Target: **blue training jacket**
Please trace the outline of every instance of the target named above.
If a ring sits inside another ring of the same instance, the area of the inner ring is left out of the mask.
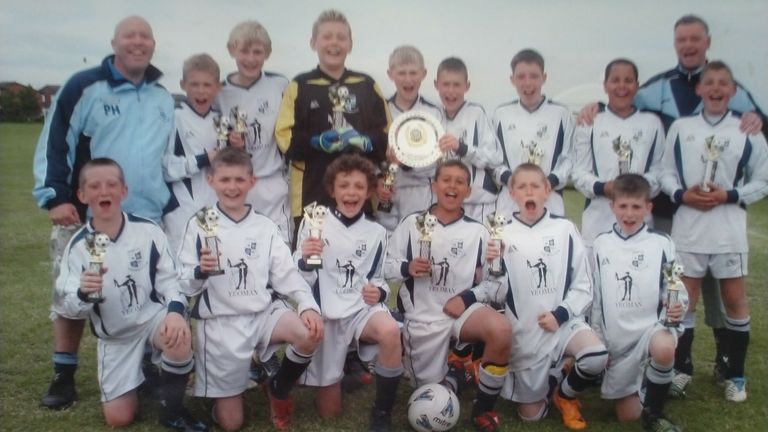
[[[123,169],[129,196],[122,204],[124,210],[159,222],[164,208],[169,201],[170,193],[162,175],[162,157],[173,129],[174,102],[169,92],[157,82],[163,74],[151,64],[145,74],[145,80],[137,85],[123,78],[113,65],[114,56],[107,56],[100,66],[82,71],[72,76],[59,92],[49,112],[35,151],[33,171],[35,179],[33,195],[41,208],[50,209],[60,204],[71,203],[77,207],[83,221],[87,209],[76,197],[78,173],[84,163],[93,158],[108,157],[118,162]]]

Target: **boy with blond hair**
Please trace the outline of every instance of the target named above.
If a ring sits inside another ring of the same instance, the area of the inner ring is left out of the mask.
[[[230,145],[244,149],[250,154],[255,176],[259,179],[260,186],[250,190],[247,202],[277,224],[286,242],[290,243],[293,227],[289,212],[286,163],[277,146],[275,128],[280,106],[288,80],[284,76],[263,70],[264,63],[269,59],[272,51],[272,44],[269,34],[262,24],[256,21],[245,21],[238,24],[231,30],[227,44],[228,53],[236,61],[237,71],[227,76],[217,99],[217,103],[223,116],[230,116],[230,124],[234,126],[229,135]],[[244,122],[245,132],[237,132],[237,122]],[[234,118],[239,114],[244,118]]]
[[[175,129],[169,140],[163,160],[163,171],[165,180],[171,183],[172,203],[176,206],[163,216],[164,227],[172,253],[176,253],[180,245],[184,227],[194,212],[205,206],[210,206],[216,202],[215,194],[206,181],[206,174],[211,161],[217,153],[217,133],[214,126],[214,119],[220,114],[211,108],[220,89],[219,66],[209,54],[196,54],[185,60],[180,85],[186,94],[186,98],[175,111]]]

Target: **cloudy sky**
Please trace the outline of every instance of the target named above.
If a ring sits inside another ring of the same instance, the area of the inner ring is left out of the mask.
[[[726,60],[765,112],[768,107],[768,0],[648,0],[640,2],[627,0],[551,0],[531,1],[509,0],[400,0],[378,1],[344,0],[224,0],[220,1],[202,0],[0,0],[0,81],[16,81],[36,87],[63,83],[74,71],[97,64],[111,51],[110,43],[115,23],[128,14],[142,14],[154,27],[157,47],[153,63],[166,73],[162,84],[177,93],[183,59],[193,53],[209,52],[227,73],[235,67],[226,50],[227,35],[235,23],[247,19],[261,20],[273,39],[273,53],[265,69],[291,77],[316,65],[316,57],[309,47],[312,23],[320,11],[334,6],[344,12],[352,24],[354,47],[347,66],[373,75],[388,95],[394,90],[386,75],[388,55],[395,46],[406,43],[418,46],[425,55],[429,74],[422,89],[429,98],[437,99],[431,82],[440,59],[453,55],[463,58],[469,67],[471,86],[469,97],[489,109],[516,96],[508,80],[510,59],[519,49],[533,47],[545,56],[549,78],[544,91],[549,95],[572,105],[601,95],[602,68],[613,58],[625,55],[638,63],[641,81],[676,64],[672,41],[672,27],[679,15],[694,12],[709,21],[713,42],[709,57]]]

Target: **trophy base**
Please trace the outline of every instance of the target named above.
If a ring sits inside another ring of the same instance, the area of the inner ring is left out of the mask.
[[[506,275],[506,271],[502,270],[489,270],[489,275],[493,277],[501,277]]]
[[[221,269],[217,269],[219,270],[214,270],[206,273],[206,275],[210,276],[214,276],[221,275],[225,273],[225,271]]]
[[[391,212],[393,205],[391,201],[387,202],[379,202],[377,208],[378,211],[389,213]]]
[[[87,303],[96,304],[100,304],[104,302],[106,298],[100,295],[96,296],[92,295],[90,295],[86,297],[85,302]]]
[[[308,270],[316,270],[321,269],[323,268],[322,259],[318,258],[310,258],[305,261],[305,268]]]

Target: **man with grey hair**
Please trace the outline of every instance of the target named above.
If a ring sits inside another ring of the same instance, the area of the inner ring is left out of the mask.
[[[76,397],[74,377],[78,362],[77,354],[85,320],[63,317],[57,304],[60,297],[54,280],[58,277],[62,251],[72,235],[86,220],[86,207],[76,197],[77,182],[80,169],[88,160],[101,157],[112,158],[124,169],[129,195],[122,205],[126,212],[158,222],[171,195],[163,180],[161,161],[173,129],[174,105],[172,97],[158,82],[162,74],[150,62],[156,48],[151,25],[141,16],[128,16],[116,25],[111,44],[114,53],[106,57],[99,66],[76,73],[62,87],[48,115],[35,152],[33,169],[35,181],[33,196],[40,207],[47,210],[52,223],[51,252],[54,293],[51,310],[54,330],[55,352],[53,357],[55,374],[48,390],[42,400],[42,405],[51,409],[64,409],[72,405]]]

